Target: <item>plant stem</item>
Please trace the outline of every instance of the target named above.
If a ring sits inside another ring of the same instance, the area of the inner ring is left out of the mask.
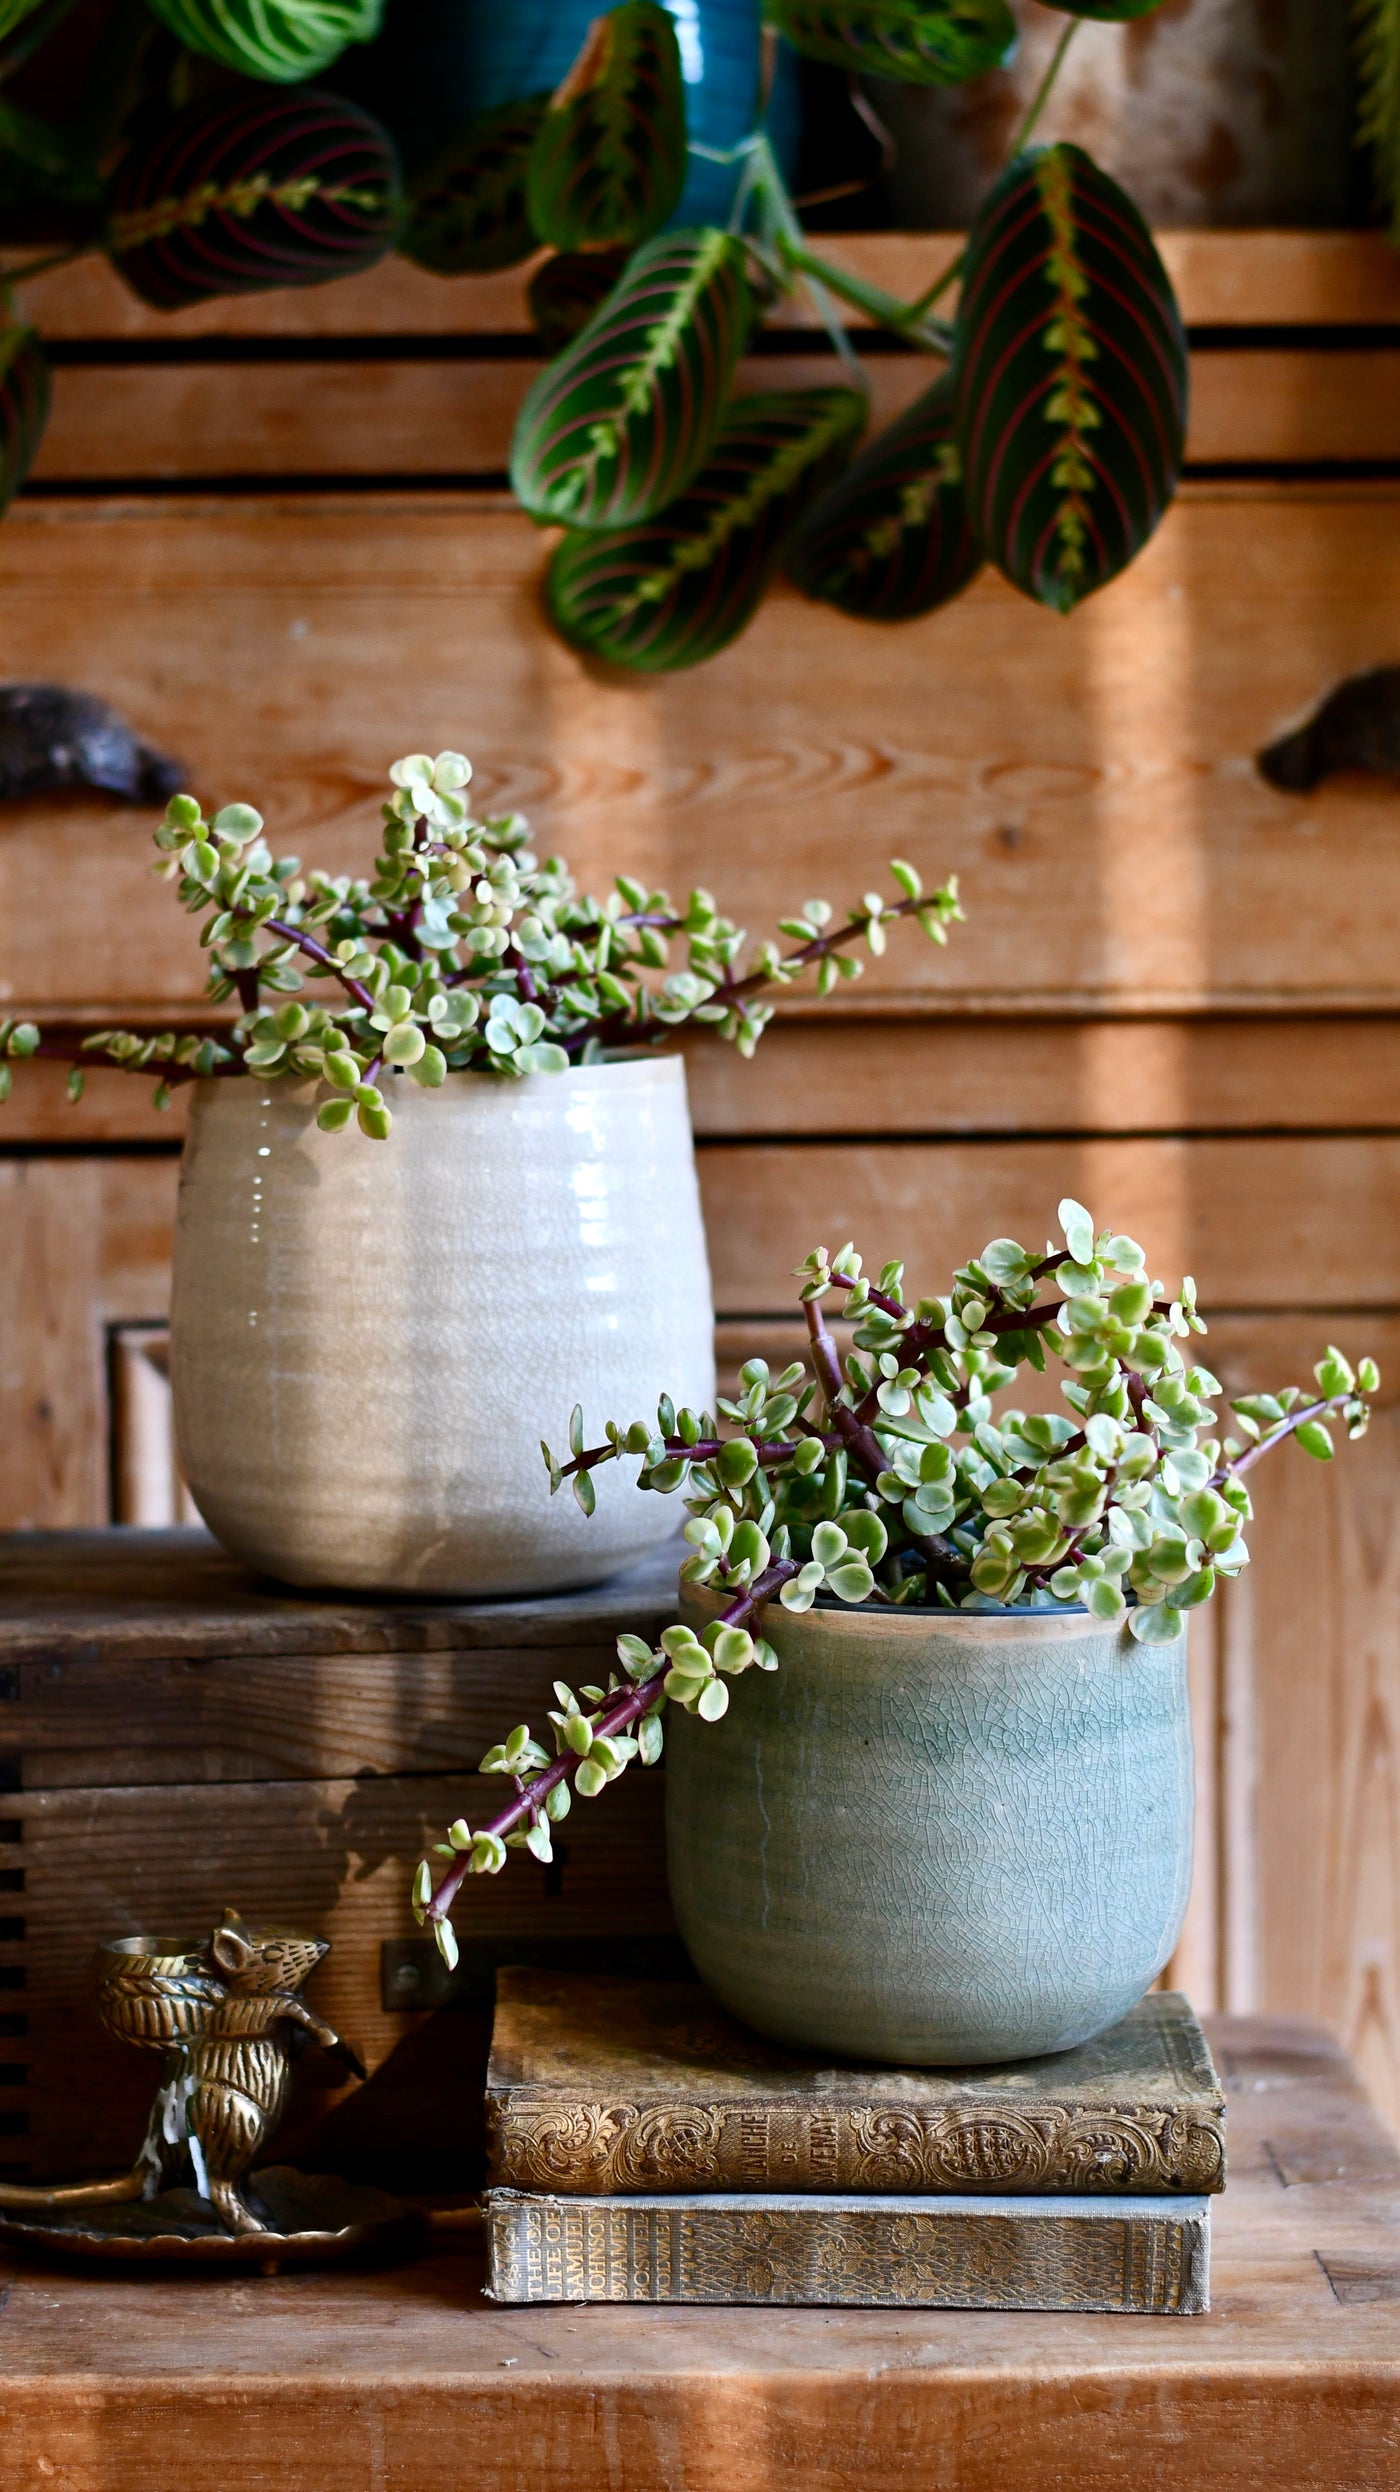
[[[518,1792],[488,1823],[472,1830],[475,1836],[487,1834],[503,1839],[522,1824],[534,1821],[546,1796],[565,1781],[580,1759],[568,1748]],[[648,1676],[618,1694],[593,1723],[595,1737],[612,1737],[626,1732],[660,1701],[671,1665],[667,1657]],[[773,1562],[721,1613],[719,1626],[745,1625],[771,1596],[801,1571],[797,1561],[783,1560]],[[470,1869],[470,1852],[463,1852],[442,1879],[425,1908],[425,1918],[433,1924],[444,1921]]]
[[[91,241],[83,241],[13,267],[0,269],[0,288],[7,289],[11,286],[70,264],[92,252],[95,247]]]
[[[1026,147],[1045,110],[1080,21],[1072,17],[1057,42],[1045,74],[1009,146],[1007,162],[1012,162]],[[910,318],[919,318],[960,278],[966,255],[963,251],[925,293],[906,309]]]
[[[910,306],[876,286],[842,269],[811,249],[805,238],[800,245],[781,235],[778,243],[786,265],[810,278],[816,278],[856,309],[866,312],[872,320],[915,343],[946,356],[951,351],[952,331],[945,323],[928,324],[923,317],[929,303],[951,280],[951,273],[940,280],[931,295]]]
[[[347,994],[367,1012],[372,1013],[378,1008],[375,996],[362,982],[348,975],[340,962],[313,937],[296,927],[275,918],[255,920],[276,938],[290,943],[304,955],[330,971]],[[234,910],[233,915],[251,917],[253,913]]]
[[[742,185],[744,197],[755,195],[768,206],[773,231],[785,256],[790,249],[800,256],[805,250],[805,236],[767,136],[761,131],[756,134]],[[814,308],[854,386],[868,400],[869,388],[861,365],[837,311],[824,285],[807,272],[804,277]]]
[[[1258,1442],[1230,1461],[1221,1465],[1213,1475],[1209,1484],[1214,1487],[1245,1472],[1266,1453],[1310,1420],[1323,1420],[1337,1415],[1355,1395],[1343,1393],[1305,1405],[1300,1405]]]
[[[662,1439],[667,1458],[700,1463],[716,1458],[727,1443],[743,1440],[701,1437],[692,1445],[678,1437]],[[596,1467],[625,1453],[627,1447],[606,1443],[585,1450],[560,1467],[559,1476],[561,1480]],[[798,1451],[798,1442],[760,1441],[750,1438],[760,1466],[777,1464],[793,1456]],[[844,1440],[838,1433],[809,1430],[803,1436],[815,1435],[827,1451],[837,1450]]]
[[[1078,18],[1071,17],[1059,37],[1043,78],[1010,145],[1008,160],[1013,161],[1027,147],[1048,103],[1070,46],[1081,22]]]

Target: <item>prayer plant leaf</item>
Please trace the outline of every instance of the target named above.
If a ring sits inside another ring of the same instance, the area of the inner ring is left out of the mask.
[[[748,328],[751,308],[741,242],[717,229],[693,229],[660,235],[639,248],[621,281],[576,339],[528,391],[517,423],[510,466],[513,486],[521,505],[534,517],[580,529],[612,529],[652,517],[688,486],[709,453]]]
[[[780,556],[796,514],[854,440],[864,419],[865,401],[853,390],[775,392],[737,400],[729,410],[710,459],[690,489],[655,520],[613,533],[570,533],[555,552],[547,582],[550,612],[571,644],[640,671],[665,671],[695,664],[729,644],[749,622]]]
[[[531,151],[528,174],[529,213],[538,237],[563,251],[636,244],[662,226],[678,205],[686,174],[686,118],[679,49],[673,18],[656,0],[631,0],[594,20],[580,54],[548,106]]]
[[[970,519],[985,553],[1014,585],[1047,606],[1066,613],[1128,565],[1151,535],[1173,495],[1181,464],[1187,400],[1186,342],[1171,285],[1145,223],[1123,191],[1078,147],[1062,143],[1018,157],[990,192],[970,232],[957,326],[958,433]]]
[[[1352,0],[1352,24],[1357,93],[1356,126],[1358,141],[1370,153],[1376,198],[1389,217],[1392,242],[1400,240],[1400,0]]]
[[[25,480],[43,435],[49,407],[50,390],[49,365],[34,331],[15,322],[0,331],[0,511],[4,510]]]
[[[948,86],[974,79],[997,67],[1016,43],[1016,24],[1006,0],[764,0],[764,18],[799,52],[855,74],[886,77],[920,85]]]
[[[107,240],[113,262],[137,296],[165,311],[220,296],[326,281],[375,264],[393,244],[399,210],[396,162],[389,139],[369,115],[339,97],[308,91],[286,96],[240,94],[216,106],[180,113],[122,163],[114,186]]]
[[[559,253],[538,266],[527,285],[527,310],[536,333],[553,354],[571,342],[612,292],[626,266],[628,255],[625,251]]]
[[[799,590],[846,612],[878,620],[905,620],[924,613],[954,598],[981,567],[981,553],[969,526],[953,429],[956,396],[951,376],[945,374],[893,423],[871,441],[803,516],[784,566]]]
[[[399,248],[414,263],[439,274],[485,273],[510,267],[529,257],[537,246],[527,207],[526,184],[530,150],[546,113],[549,98],[542,93],[506,103],[471,120],[414,180]]]
[[[334,60],[349,43],[367,41],[379,32],[384,0],[149,0],[154,14],[188,49],[247,77],[285,84],[316,76]]]

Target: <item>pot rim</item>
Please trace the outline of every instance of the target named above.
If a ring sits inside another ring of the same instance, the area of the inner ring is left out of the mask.
[[[643,1089],[657,1082],[685,1088],[686,1064],[679,1051],[637,1048],[620,1051],[588,1065],[572,1065],[562,1073],[540,1073],[517,1077],[498,1076],[480,1068],[464,1067],[450,1071],[435,1093],[411,1082],[402,1068],[385,1066],[380,1078],[387,1083],[392,1075],[397,1086],[387,1092],[395,1112],[420,1091],[424,1099],[473,1096],[474,1101],[527,1099],[535,1106],[552,1095],[563,1097],[603,1084],[614,1087],[622,1081]],[[192,1083],[193,1104],[207,1106],[222,1095],[245,1100],[256,1094],[305,1105],[324,1087],[317,1076],[244,1073],[205,1076]]]
[[[1127,1619],[1099,1620],[1081,1607],[1050,1610],[1023,1608],[998,1612],[868,1605],[824,1605],[802,1612],[786,1611],[778,1599],[762,1603],[757,1620],[764,1633],[768,1623],[821,1630],[840,1640],[866,1641],[895,1635],[927,1638],[931,1630],[954,1641],[989,1643],[1012,1640],[1010,1630],[1022,1641],[1045,1636],[1056,1642],[1081,1639],[1086,1634],[1113,1640],[1127,1632]],[[734,1595],[716,1591],[711,1587],[681,1582],[680,1599],[716,1616]],[[1177,1651],[1181,1636],[1170,1645],[1151,1649]]]

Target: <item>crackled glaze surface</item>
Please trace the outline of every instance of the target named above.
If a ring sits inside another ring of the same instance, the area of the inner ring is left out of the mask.
[[[539,1439],[563,1446],[576,1399],[593,1425],[647,1414],[663,1389],[701,1408],[713,1401],[712,1309],[682,1064],[659,1057],[507,1082],[463,1074],[432,1094],[401,1078],[391,1083],[394,1129],[386,1143],[317,1131],[312,1089],[238,1079],[200,1085],[182,1167],[174,1274],[172,1372],[181,1457],[201,1514],[228,1548],[254,1566],[298,1584],[474,1596],[528,1593],[595,1582],[634,1562],[677,1528],[669,1501],[636,1493],[632,1463],[603,1472],[591,1523],[566,1492],[550,1500]]]
[[[1121,1628],[1080,1617],[815,1611],[797,1619],[772,1607],[764,1619],[781,1667],[734,1682],[729,1713],[715,1726],[681,1715],[667,1726],[668,1869],[677,1922],[699,1972],[725,2006],[766,2035],[796,2047],[908,2065],[983,2064],[1072,2048],[1116,2020],[1146,1991],[1176,1944],[1190,1883],[1193,1789],[1185,1646],[1141,1647]]]

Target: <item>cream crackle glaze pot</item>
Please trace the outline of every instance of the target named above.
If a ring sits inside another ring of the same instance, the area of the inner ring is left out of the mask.
[[[467,1071],[430,1093],[402,1078],[387,1084],[395,1122],[388,1142],[318,1129],[315,1086],[238,1079],[199,1086],[181,1175],[173,1289],[172,1376],[180,1456],[200,1514],[234,1555],[293,1584],[499,1596],[599,1582],[673,1534],[674,1516],[616,1472],[600,1484],[595,1520],[545,1492],[539,1440],[559,1427],[561,1399],[580,1377],[594,1402],[652,1402],[670,1379],[700,1408],[713,1399],[713,1314],[682,1062],[662,1055],[501,1082]]]
[[[1174,1950],[1188,1898],[1192,1862],[1193,1780],[1184,1627],[1172,1644],[1138,1644],[1124,1625],[1077,1614],[815,1609],[795,1617],[773,1603],[760,1622],[780,1661],[772,1675],[751,1674],[724,1719],[710,1725],[683,1713],[669,1725],[666,1778],[669,1878],[679,1928],[700,1974],[726,2007],[760,2031],[794,2047],[907,2065],[991,2063],[1068,2049],[1115,2022],[1150,1986]],[[696,1626],[723,1605],[691,1596]]]

